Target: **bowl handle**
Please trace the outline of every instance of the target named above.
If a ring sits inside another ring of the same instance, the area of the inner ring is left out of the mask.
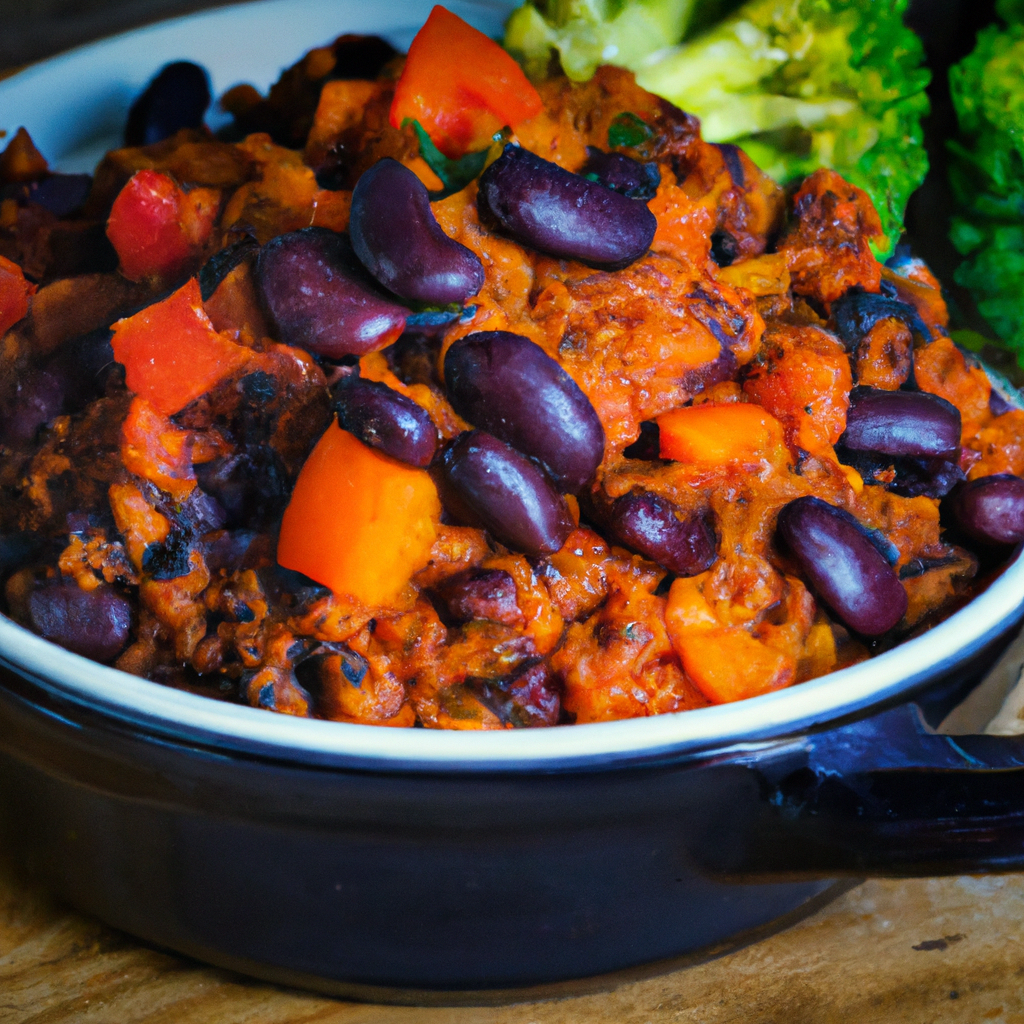
[[[940,735],[927,724],[918,705],[910,703],[841,727],[809,735],[773,756],[748,758],[746,766],[758,775],[758,803],[724,849],[693,851],[706,866],[731,876],[818,877],[841,875],[901,877],[1024,869],[1024,736]]]

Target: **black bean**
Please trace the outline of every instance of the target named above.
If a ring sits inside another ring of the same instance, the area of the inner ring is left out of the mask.
[[[899,319],[914,333],[930,342],[932,334],[913,307],[896,299],[884,295],[850,291],[832,303],[830,313],[837,332],[848,350],[852,351],[880,320],[891,318]]]
[[[168,64],[158,73],[130,108],[125,130],[125,145],[130,146],[150,145],[171,137],[182,128],[200,128],[211,99],[209,77],[205,69],[193,62],[181,61]]]
[[[257,279],[269,312],[276,323],[281,341],[308,349],[317,354],[337,359],[347,355],[362,355],[390,343],[402,332],[408,310],[378,293],[352,251],[348,238],[324,228],[312,227],[276,237],[263,247],[257,260]]]
[[[961,420],[959,409],[938,396],[923,392],[889,391],[858,387],[851,391],[846,430],[840,439],[841,444],[854,451],[869,451],[887,455],[957,460],[960,452]]]
[[[103,662],[112,661],[120,652],[128,640],[131,623],[131,604],[109,585],[102,584],[92,591],[83,590],[72,579],[52,579],[41,584],[29,596],[28,604],[31,626],[39,635],[75,653]]]
[[[658,563],[676,575],[689,577],[701,573],[710,567],[716,559],[716,536],[707,516],[701,513],[683,514],[671,501],[650,492],[637,491],[618,498],[612,505],[607,516],[607,524],[619,540],[627,547]]]
[[[42,426],[61,414],[64,406],[66,394],[65,382],[60,375],[45,369],[35,369],[24,373],[14,384],[0,412],[0,442],[12,445],[17,445],[32,441]]]
[[[355,377],[345,377],[335,388],[334,395],[340,425],[365,443],[400,461],[421,467],[429,466],[437,447],[437,431],[427,412],[414,401],[384,384]]]
[[[557,257],[573,259],[600,269],[621,269],[645,255],[653,239],[657,224],[655,217],[643,203],[629,199],[596,182],[569,172],[520,147],[508,144],[501,156],[481,176],[477,201],[484,221],[492,220],[519,242]]]
[[[1003,473],[979,478],[969,482],[953,494],[950,504],[956,522],[965,533],[980,544],[996,546],[1017,544],[1024,540],[1024,479],[1015,475]]]
[[[582,175],[632,199],[649,200],[656,194],[661,177],[656,163],[641,163],[621,153],[607,153],[595,147],[587,146],[588,159],[581,171]]]
[[[470,569],[446,580],[437,587],[437,593],[452,620],[460,624],[476,619],[484,619],[512,626],[523,625],[524,616],[517,603],[517,592],[514,579],[507,571],[496,569]]]
[[[907,595],[894,569],[864,534],[859,524],[843,511],[817,498],[803,497],[790,502],[779,512],[777,532],[796,560],[819,597],[849,629],[868,636],[877,636],[889,630],[903,618],[908,606]]]
[[[476,430],[463,433],[445,448],[437,468],[436,476],[442,501],[448,511],[464,523],[484,527],[509,548],[534,556],[552,553],[560,548],[575,527],[565,501],[541,470],[523,455],[492,435]]]
[[[447,235],[434,218],[427,189],[414,173],[392,158],[383,158],[363,173],[353,190],[349,230],[354,251],[371,275],[383,286],[407,301],[439,306],[462,302],[479,291],[484,282],[484,268],[476,254]]]
[[[603,458],[605,441],[604,430],[591,402],[571,377],[542,348],[525,337],[502,331],[472,333],[454,342],[447,351],[443,367],[449,400],[461,417],[542,462],[559,488],[575,493],[588,481]]]

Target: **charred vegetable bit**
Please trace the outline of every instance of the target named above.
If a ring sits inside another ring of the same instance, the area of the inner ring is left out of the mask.
[[[404,60],[374,37],[343,37],[288,68],[266,98],[243,86],[223,98],[236,127],[221,139],[201,127],[203,71],[165,68],[136,106],[127,146],[103,158],[86,197],[53,174],[25,131],[0,156],[0,577],[6,613],[51,641],[129,673],[281,713],[400,728],[497,729],[545,727],[679,712],[770,693],[863,660],[959,608],[1024,539],[1024,415],[950,339],[941,289],[925,265],[902,252],[884,267],[873,254],[891,234],[904,179],[895,180],[881,221],[870,196],[890,141],[885,131],[851,180],[820,167],[786,194],[736,144],[705,142],[696,119],[639,87],[629,70],[601,66],[584,82],[553,75],[531,86],[506,52],[441,7],[435,9]],[[835,54],[841,71],[866,42],[831,33],[808,52]],[[606,25],[619,34],[642,28],[658,0]],[[776,31],[765,0],[750,0],[762,34]],[[799,106],[792,84],[756,80]],[[814,138],[840,120],[837,109],[808,129]],[[870,74],[880,55],[873,50],[853,78]],[[819,23],[803,2],[796,22]]]

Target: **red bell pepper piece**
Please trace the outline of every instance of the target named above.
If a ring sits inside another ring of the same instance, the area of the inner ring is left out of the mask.
[[[0,336],[27,314],[29,305],[29,297],[37,291],[36,286],[25,279],[22,269],[14,262],[0,256]]]
[[[192,460],[193,432],[178,428],[145,399],[136,397],[122,426],[121,458],[129,471],[153,483],[178,501],[184,501],[196,487],[196,478]]]
[[[201,188],[185,192],[167,175],[146,168],[133,175],[114,201],[107,226],[107,234],[118,255],[122,274],[130,280],[138,281],[150,277],[174,278],[187,269],[189,264],[199,256],[212,231],[219,206],[220,195],[216,190]]]
[[[505,126],[514,127],[541,112],[542,100],[515,60],[499,45],[441,6],[436,5],[410,46],[404,68],[397,82],[389,120],[397,129],[408,119],[417,120],[443,154],[453,159],[488,146],[494,133]]]
[[[215,330],[203,307],[198,281],[193,278],[168,298],[114,324],[112,344],[115,359],[125,366],[127,388],[151,403],[160,413],[169,416],[179,411],[249,359],[249,351]]]

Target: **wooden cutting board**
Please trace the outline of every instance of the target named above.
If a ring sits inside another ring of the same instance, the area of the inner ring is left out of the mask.
[[[161,952],[66,908],[23,879],[0,850],[0,1023],[5,1024],[348,1024],[776,1024],[1024,1024],[1024,875],[867,882],[788,930],[716,960],[617,987],[608,993],[498,1007],[414,1008],[350,1003],[277,988]]]

